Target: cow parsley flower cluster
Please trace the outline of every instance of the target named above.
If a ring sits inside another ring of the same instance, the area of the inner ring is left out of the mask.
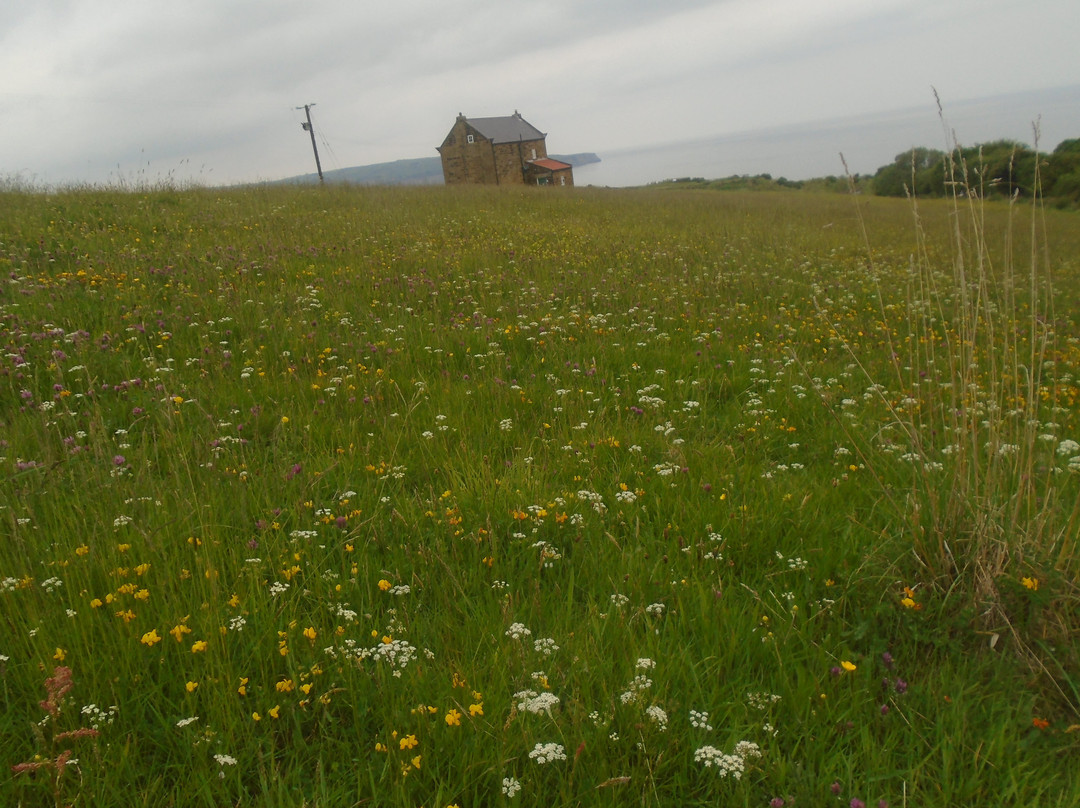
[[[532,631],[523,624],[519,622],[515,622],[506,630],[505,635],[510,637],[515,640],[519,640],[527,636],[531,635]]]
[[[762,692],[749,692],[746,697],[747,704],[752,708],[764,711],[781,699],[779,695]]]
[[[709,719],[709,712],[690,710],[689,717],[691,726],[697,729],[701,729],[707,731],[713,731],[713,726],[708,723]]]
[[[358,657],[362,659],[371,658],[377,661],[387,662],[394,669],[393,676],[400,678],[402,670],[406,668],[408,664],[417,658],[417,649],[406,641],[398,639],[385,643],[381,643],[372,648],[362,650]]]
[[[757,744],[747,741],[740,741],[735,747],[733,753],[729,755],[710,745],[697,749],[694,754],[695,762],[701,763],[707,768],[716,768],[719,778],[725,778],[729,776],[736,780],[740,779],[745,770],[747,760],[761,758],[761,752]]]
[[[1065,456],[1080,453],[1080,444],[1071,439],[1065,439],[1060,442],[1057,447],[1056,452],[1059,456]]]
[[[548,656],[559,650],[559,647],[552,638],[542,638],[534,640],[534,650],[539,653]]]
[[[99,707],[95,704],[91,703],[82,707],[80,711],[93,729],[99,730],[104,726],[112,724],[118,712],[118,707],[115,705],[110,706],[107,710]]]
[[[656,705],[652,705],[645,709],[646,714],[653,722],[657,727],[660,732],[664,732],[668,727],[669,719],[667,713],[660,707]]]
[[[635,702],[641,695],[646,690],[652,687],[653,681],[644,674],[638,674],[629,685],[627,690],[620,694],[620,701],[624,704],[629,704]]]
[[[582,501],[590,503],[597,513],[602,515],[607,509],[603,501],[603,496],[597,492],[582,489],[577,492],[577,498]]]
[[[554,761],[565,761],[567,758],[564,747],[560,744],[552,743],[537,743],[529,753],[529,758],[535,760],[537,764],[542,765]]]
[[[560,704],[560,698],[549,692],[536,693],[532,690],[525,690],[514,693],[514,697],[518,711],[536,714],[548,713]]]

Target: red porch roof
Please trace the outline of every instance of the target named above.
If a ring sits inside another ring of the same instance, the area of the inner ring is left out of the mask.
[[[572,168],[571,164],[548,158],[541,158],[535,160],[529,161],[531,165],[554,171]]]

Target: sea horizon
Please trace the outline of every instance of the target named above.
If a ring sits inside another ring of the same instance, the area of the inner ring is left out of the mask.
[[[1080,84],[1051,89],[1007,94],[946,105],[940,117],[934,100],[922,107],[724,134],[690,140],[596,152],[602,161],[574,168],[576,186],[634,187],[683,177],[714,179],[730,176],[768,174],[775,178],[801,180],[845,173],[844,161],[852,174],[870,174],[916,146],[946,150],[954,141],[965,146],[1008,138],[1035,147],[1034,127],[1037,121],[1040,129],[1039,150],[1048,152],[1065,139],[1080,137]]]

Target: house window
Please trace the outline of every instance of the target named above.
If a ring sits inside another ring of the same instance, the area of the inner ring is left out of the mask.
[[[472,134],[468,134],[467,137],[467,143],[469,144],[473,144],[474,142],[474,137]]]
[[[560,176],[560,185],[565,186],[566,182],[566,178],[565,175],[561,175],[563,176]]]
[[[535,149],[534,147],[531,151],[531,157],[532,161],[537,159],[537,154]]]

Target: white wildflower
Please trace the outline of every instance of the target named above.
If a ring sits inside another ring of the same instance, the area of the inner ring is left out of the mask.
[[[538,764],[542,765],[552,761],[565,761],[567,758],[564,747],[560,744],[552,743],[537,743],[529,753],[529,758],[535,760]]]
[[[646,709],[646,713],[652,721],[656,724],[659,731],[663,732],[667,729],[669,720],[666,712],[660,707],[656,705],[652,705]]]
[[[559,650],[559,647],[552,638],[542,638],[534,641],[534,650],[539,653],[548,656]]]
[[[523,690],[514,694],[518,711],[536,714],[546,713],[550,715],[552,709],[558,706],[561,702],[560,698],[549,692],[537,693],[531,690]]]
[[[502,793],[509,798],[513,798],[521,789],[521,785],[520,781],[513,777],[507,777],[502,779]]]
[[[712,731],[713,727],[708,723],[709,719],[709,712],[690,710],[690,720],[691,726],[698,729],[702,729],[706,731]]]

